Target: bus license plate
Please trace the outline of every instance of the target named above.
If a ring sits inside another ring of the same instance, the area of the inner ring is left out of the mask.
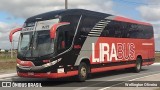
[[[34,75],[34,72],[28,72],[28,75]]]

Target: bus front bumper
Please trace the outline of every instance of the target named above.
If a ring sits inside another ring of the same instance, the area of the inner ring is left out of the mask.
[[[61,60],[61,58],[58,59],[48,63],[42,64],[44,65],[36,66],[32,63],[34,62],[28,61],[23,61],[18,59],[17,62],[17,67],[16,65],[17,71],[17,75],[21,77],[36,78],[57,78],[66,77],[78,75],[78,73],[77,69],[71,70],[72,71],[68,70],[66,72],[66,68],[62,67],[58,67],[58,62],[62,61]]]
[[[25,73],[27,72],[23,73],[25,72],[17,72],[17,75],[21,77],[34,78],[58,78],[65,77],[74,76],[78,74],[78,71],[70,71],[66,73],[53,73],[49,72],[45,73],[37,73],[31,72]]]

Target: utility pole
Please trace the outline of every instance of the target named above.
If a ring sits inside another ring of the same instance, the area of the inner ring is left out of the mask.
[[[68,9],[68,0],[65,0],[65,9]]]

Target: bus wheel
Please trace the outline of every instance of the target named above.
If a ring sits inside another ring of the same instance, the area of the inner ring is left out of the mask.
[[[82,62],[81,62],[78,68],[78,81],[85,81],[87,77],[88,71],[88,69],[86,63]]]
[[[138,73],[141,71],[142,63],[142,62],[141,58],[137,58],[136,63],[136,67],[134,69],[135,72]]]

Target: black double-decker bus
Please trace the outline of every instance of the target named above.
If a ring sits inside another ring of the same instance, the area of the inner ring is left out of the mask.
[[[149,65],[153,63],[154,59],[154,48],[153,29],[151,24],[137,21],[117,16],[87,10],[79,9],[69,9],[67,10],[59,10],[46,13],[34,16],[27,19],[24,24],[22,28],[15,29],[11,31],[10,36],[10,40],[12,43],[12,36],[15,32],[20,31],[20,35],[18,48],[17,63],[17,72],[18,76],[23,77],[49,78],[58,78],[78,75],[78,80],[83,81],[86,79],[88,74],[91,73],[128,68],[133,68],[137,72],[141,71],[141,66],[145,65]]]

